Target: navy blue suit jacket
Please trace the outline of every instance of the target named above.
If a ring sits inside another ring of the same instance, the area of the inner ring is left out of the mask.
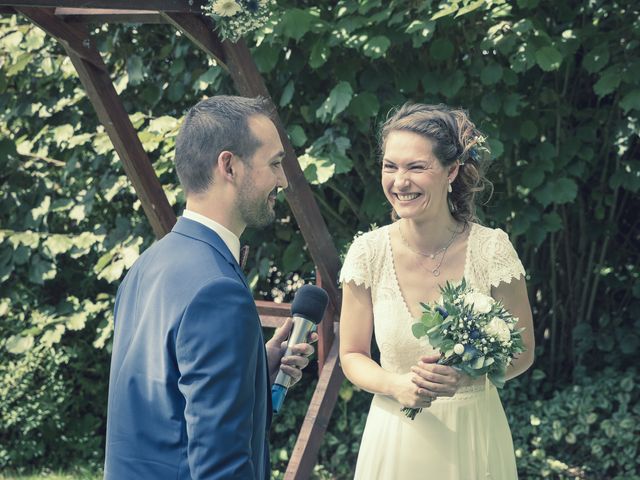
[[[210,229],[189,219],[180,218],[172,231],[145,252],[127,274],[119,289],[115,306],[115,327],[110,376],[106,447],[105,478],[111,480],[160,479],[264,479],[270,476],[267,436],[271,415],[268,370],[260,320],[250,291],[236,261],[222,239]]]

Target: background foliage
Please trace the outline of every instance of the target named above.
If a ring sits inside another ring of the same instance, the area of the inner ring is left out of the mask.
[[[638,120],[640,112],[640,10],[634,1],[483,1],[341,0],[337,2],[282,1],[277,23],[248,41],[281,114],[336,244],[342,251],[357,231],[388,222],[388,209],[380,188],[376,128],[391,108],[409,100],[462,105],[489,138],[494,157],[489,174],[496,187],[492,200],[479,211],[483,223],[507,229],[527,269],[538,344],[536,370],[508,386],[503,398],[511,423],[523,478],[635,478],[639,425],[637,371],[627,369],[637,357],[640,302],[638,207],[640,183]],[[0,18],[0,316],[0,467],[101,465],[113,297],[120,279],[153,237],[140,206],[62,48],[19,16]],[[185,110],[204,96],[233,91],[229,77],[182,36],[166,25],[112,25],[95,27],[93,34],[176,213],[184,205],[171,164],[177,127]],[[312,264],[286,202],[279,202],[279,220],[263,234],[245,234],[253,246],[249,277],[257,296],[288,301],[299,282],[313,278]],[[345,383],[321,455],[317,476],[347,478],[351,472],[370,397]],[[283,469],[314,381],[310,373],[288,407],[299,414],[273,427],[274,469]]]

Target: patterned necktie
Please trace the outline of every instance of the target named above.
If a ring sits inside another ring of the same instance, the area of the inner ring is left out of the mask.
[[[248,257],[249,253],[249,249],[250,249],[248,245],[245,245],[241,247],[239,257],[239,265],[242,271],[243,270],[244,270]]]

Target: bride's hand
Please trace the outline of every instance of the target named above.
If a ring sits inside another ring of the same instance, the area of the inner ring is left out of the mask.
[[[415,408],[428,408],[435,397],[433,394],[417,386],[414,381],[416,374],[411,372],[404,374],[398,374],[394,377],[394,381],[392,387],[392,397],[404,407]]]
[[[436,363],[440,357],[437,355],[421,357],[419,363],[410,370],[414,373],[413,382],[416,386],[428,392],[435,397],[450,397],[454,395],[460,387],[465,386],[468,382],[468,376],[458,371],[451,366],[439,365]]]

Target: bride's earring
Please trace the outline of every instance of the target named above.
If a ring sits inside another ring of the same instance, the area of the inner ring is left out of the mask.
[[[449,181],[448,187],[447,189],[448,193],[452,193],[452,190],[451,181]]]

